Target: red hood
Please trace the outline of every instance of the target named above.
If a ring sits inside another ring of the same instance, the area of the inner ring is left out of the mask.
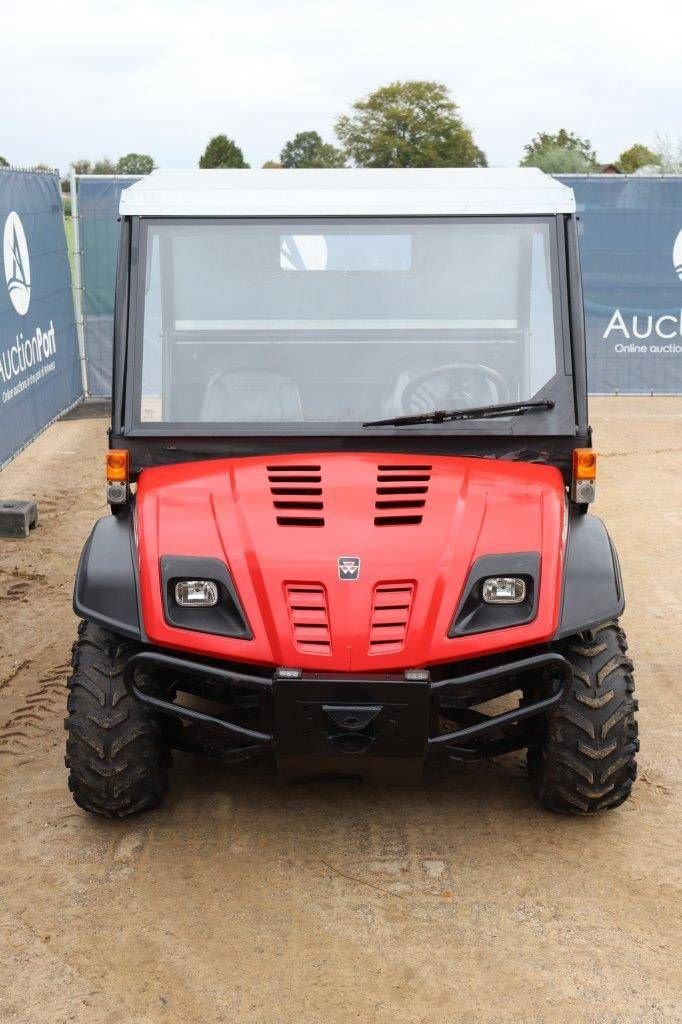
[[[445,662],[549,640],[557,628],[565,531],[564,485],[558,469],[525,463],[451,457],[332,453],[207,461],[146,470],[140,476],[137,493],[137,530],[144,629],[151,643],[238,661],[340,671],[376,671]],[[167,555],[214,557],[227,563],[253,634],[253,640],[228,639],[171,627],[164,621],[158,560]],[[480,556],[538,551],[542,561],[537,615],[530,624],[449,640],[448,631],[472,563]],[[357,581],[340,580],[338,560],[343,555],[361,559]]]

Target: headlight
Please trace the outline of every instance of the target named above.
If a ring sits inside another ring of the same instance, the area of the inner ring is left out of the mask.
[[[184,580],[176,583],[175,588],[175,600],[178,605],[184,608],[202,608],[215,606],[218,602],[218,588],[215,582],[207,580]]]
[[[482,586],[482,600],[488,604],[520,604],[526,599],[526,584],[524,579],[517,577],[491,577],[484,580]]]
[[[222,560],[209,557],[166,555],[160,557],[161,589],[165,622],[171,627],[241,640],[251,640],[253,636],[227,565]]]
[[[540,556],[538,552],[521,552],[517,553],[485,555],[479,557],[471,567],[448,633],[450,638],[511,628],[529,623],[536,618],[538,605],[540,572]]]

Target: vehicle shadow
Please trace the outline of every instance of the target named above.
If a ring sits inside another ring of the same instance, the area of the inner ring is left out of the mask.
[[[234,766],[179,753],[174,756],[170,791],[165,807],[158,813],[183,817],[206,812],[207,807],[219,808],[229,803],[231,819],[242,818],[254,829],[259,830],[259,817],[264,828],[291,827],[291,822],[303,816],[309,828],[328,828],[332,817],[335,829],[357,822],[359,816],[370,815],[380,819],[398,816],[406,827],[415,816],[422,826],[435,825],[446,815],[451,825],[491,819],[548,816],[538,803],[525,767],[525,753],[509,755],[496,760],[467,764],[437,765],[428,769],[422,784],[414,786],[374,784],[350,777],[327,777],[298,782],[279,783],[275,768],[257,762]]]

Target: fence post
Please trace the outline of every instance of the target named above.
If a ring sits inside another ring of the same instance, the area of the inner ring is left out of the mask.
[[[89,398],[89,388],[85,341],[83,305],[82,296],[83,291],[82,280],[82,256],[80,232],[80,221],[78,209],[77,176],[72,166],[70,178],[71,213],[74,232],[74,279],[73,283],[75,319],[84,399]]]

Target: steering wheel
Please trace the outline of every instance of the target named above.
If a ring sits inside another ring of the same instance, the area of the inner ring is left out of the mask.
[[[469,408],[481,405],[503,403],[511,400],[508,384],[497,371],[482,364],[470,363],[453,363],[428,369],[411,378],[404,387],[399,400],[404,412],[408,414],[418,414],[440,409]]]

